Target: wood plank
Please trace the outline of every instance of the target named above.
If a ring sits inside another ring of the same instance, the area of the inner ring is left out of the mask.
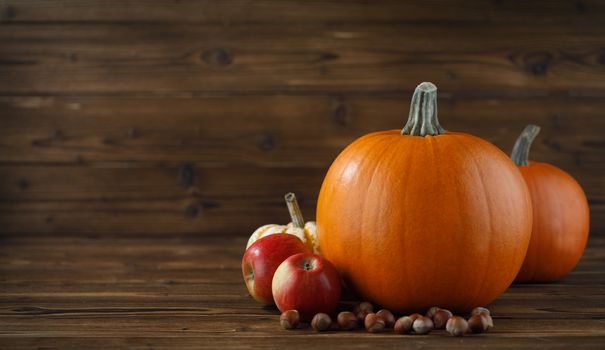
[[[13,179],[7,184],[16,180],[21,190],[2,186],[3,199],[0,203],[0,231],[16,233],[40,232],[63,234],[75,234],[90,229],[89,234],[115,234],[123,233],[144,234],[188,233],[192,234],[225,233],[250,234],[256,227],[269,222],[287,223],[289,218],[283,199],[285,193],[295,191],[300,199],[302,209],[309,219],[314,218],[315,202],[323,177],[323,170],[318,168],[279,168],[271,169],[252,167],[197,168],[185,165],[177,168],[133,168],[43,167],[33,167],[18,175],[18,167],[7,166],[0,171]]]
[[[276,96],[161,97],[114,97],[92,96],[50,97],[2,97],[0,106],[8,115],[0,120],[0,173],[4,180],[0,185],[2,232],[77,233],[83,231],[94,233],[163,234],[167,232],[192,233],[228,232],[243,234],[266,222],[283,222],[287,220],[282,201],[284,192],[296,191],[303,200],[304,212],[313,219],[316,196],[327,167],[340,150],[357,137],[368,132],[401,126],[409,100],[397,95],[375,96],[338,95],[332,96]],[[445,96],[440,103],[441,121],[447,128],[482,135],[508,153],[516,136],[528,121],[541,125],[543,130],[532,150],[532,158],[554,164],[570,172],[584,187],[591,202],[593,229],[602,232],[605,212],[605,180],[601,175],[605,165],[601,112],[605,106],[601,99],[584,97],[556,98],[478,98]]]
[[[264,92],[360,92],[409,91],[421,81],[434,81],[443,91],[475,93],[527,94],[577,91],[602,95],[605,89],[602,43],[605,27],[596,24],[579,26],[494,24],[489,26],[472,23],[454,26],[437,26],[430,23],[381,25],[260,25],[191,25],[121,24],[3,25],[0,31],[0,94],[64,94],[69,93],[140,94],[201,93],[215,92],[236,93]]]
[[[297,192],[305,217],[309,220],[314,220],[316,200],[326,169],[318,168],[274,168],[240,167],[197,168],[179,167],[152,168],[56,166],[10,166],[0,168],[4,181],[0,187],[2,195],[0,203],[0,231],[6,233],[33,233],[78,234],[83,231],[92,234],[164,234],[168,233],[209,234],[220,232],[224,234],[245,234],[266,223],[287,223],[289,219],[282,196],[289,191]],[[591,227],[594,232],[604,230],[605,207],[602,187],[586,187],[591,205]],[[184,169],[191,169],[190,184],[183,184]],[[602,181],[597,174],[595,180]]]
[[[169,4],[160,0],[142,0],[106,1],[98,5],[85,0],[4,0],[1,4],[4,10],[0,19],[7,22],[79,22],[83,21],[106,22],[116,21],[135,22],[148,21],[159,22],[234,23],[243,22],[247,23],[266,22],[274,23],[363,22],[439,21],[540,22],[594,21],[604,19],[602,2],[592,0],[576,1],[495,1],[491,2],[475,1],[425,1],[421,3],[383,0],[369,2],[361,1],[335,1],[257,0],[236,0],[222,1],[200,0],[176,1]]]
[[[23,348],[32,346],[89,347],[126,347],[136,348],[152,344],[153,348],[214,346],[233,347],[243,343],[257,347],[286,346],[293,343],[341,346],[364,345],[396,347],[404,343],[409,346],[427,348],[462,347],[521,348],[570,346],[573,342],[574,348],[597,348],[605,344],[605,306],[602,302],[605,291],[605,239],[592,237],[579,267],[561,282],[548,284],[514,285],[490,306],[496,327],[491,333],[458,339],[447,336],[444,331],[435,331],[427,336],[397,336],[387,331],[379,334],[369,334],[362,331],[314,333],[306,326],[293,332],[279,329],[277,311],[273,308],[261,307],[248,296],[242,282],[239,267],[245,237],[142,237],[138,238],[78,237],[43,237],[0,235],[0,344],[4,348]],[[355,300],[347,295],[341,307],[349,308]],[[106,279],[115,275],[114,281]]]
[[[577,334],[546,335],[532,334],[522,337],[493,338],[488,336],[474,337],[467,337],[463,339],[453,339],[444,335],[434,336],[397,337],[393,336],[384,337],[380,335],[366,336],[361,340],[357,337],[351,337],[351,333],[336,336],[321,334],[310,334],[300,335],[279,333],[281,335],[265,336],[251,336],[238,338],[238,341],[224,335],[210,336],[200,336],[181,338],[176,339],[176,336],[156,336],[152,339],[144,337],[55,337],[34,336],[25,338],[8,338],[0,339],[0,345],[13,349],[23,349],[55,347],[63,349],[97,349],[118,348],[143,349],[173,349],[176,344],[180,349],[221,348],[225,349],[236,348],[241,344],[258,349],[273,349],[277,348],[300,349],[308,349],[309,346],[322,347],[333,349],[341,348],[345,349],[360,348],[365,345],[384,348],[398,348],[405,346],[412,348],[433,349],[465,349],[482,346],[492,349],[534,349],[538,348],[557,349],[567,349],[571,346],[575,349],[598,349],[603,347],[605,343],[601,335]]]
[[[275,167],[327,167],[342,149],[356,138],[373,131],[401,128],[407,116],[411,96],[403,93],[381,96],[363,96],[340,94],[322,96],[274,95],[188,97],[184,96],[156,97],[68,96],[64,97],[0,97],[0,108],[5,116],[0,119],[0,163],[52,163],[85,164],[101,162],[127,162],[129,167],[147,166],[151,163],[174,164],[187,163],[208,166],[249,165]],[[604,99],[585,97],[556,97],[474,98],[442,94],[439,106],[441,123],[448,129],[474,134],[490,141],[508,153],[520,131],[529,122],[541,125],[542,131],[531,150],[533,159],[554,163],[575,175],[594,172],[605,167],[602,111],[605,107]],[[594,187],[603,186],[603,181],[594,183]]]

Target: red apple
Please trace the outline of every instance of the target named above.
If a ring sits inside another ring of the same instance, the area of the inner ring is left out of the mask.
[[[273,234],[262,238],[253,243],[245,252],[242,261],[242,271],[245,283],[249,292],[253,298],[262,303],[267,305],[274,304],[272,292],[272,281],[274,273],[280,264],[289,257],[295,254],[309,251],[306,245],[296,236],[289,234]]]
[[[301,253],[289,257],[276,269],[272,284],[272,289],[275,302],[280,311],[297,310],[302,321],[309,321],[316,313],[325,313],[329,314],[336,308],[341,292],[340,276],[332,264],[323,257],[309,253]]]

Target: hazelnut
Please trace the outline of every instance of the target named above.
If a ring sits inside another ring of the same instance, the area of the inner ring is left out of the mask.
[[[311,327],[316,331],[320,332],[324,331],[329,330],[332,323],[330,316],[324,313],[317,313],[313,318],[311,322]]]
[[[420,334],[428,334],[434,327],[433,321],[429,318],[424,316],[420,316],[413,321],[412,327],[415,333]]]
[[[468,323],[469,330],[473,333],[479,334],[487,331],[489,326],[488,325],[487,317],[483,315],[474,315],[469,318]]]
[[[489,330],[493,328],[494,327],[493,320],[491,316],[492,315],[488,315],[482,314],[481,316],[485,318],[487,323],[487,330]]]
[[[359,327],[359,322],[356,316],[353,312],[347,311],[343,311],[338,314],[337,319],[338,326],[343,330],[351,330],[355,329]]]
[[[371,333],[375,333],[379,332],[383,330],[385,326],[385,320],[374,313],[369,313],[365,318],[364,323],[366,330]]]
[[[280,325],[285,329],[294,329],[298,327],[300,320],[300,316],[298,311],[296,310],[288,310],[284,312],[283,312],[280,317]]]
[[[409,315],[409,316],[414,322],[417,318],[422,317],[422,315],[418,313],[416,313]]]
[[[471,316],[483,314],[491,315],[490,310],[484,307],[475,307],[471,312]]]
[[[402,334],[408,334],[410,333],[412,329],[412,325],[414,321],[411,317],[407,316],[405,316],[400,318],[395,322],[394,329],[395,333]]]
[[[441,309],[440,308],[436,306],[432,306],[427,312],[425,316],[429,318],[433,319],[434,316],[437,311]]]
[[[493,320],[491,316],[491,312],[487,308],[481,307],[475,307],[471,312],[471,316],[480,315],[484,316],[486,319],[488,326],[488,330],[492,328],[493,328]]]
[[[452,335],[455,336],[463,336],[468,330],[468,325],[467,321],[463,318],[458,316],[452,316],[447,322],[446,327],[446,331]]]
[[[395,318],[393,314],[388,310],[384,309],[380,309],[376,314],[378,316],[382,318],[385,322],[385,326],[388,328],[392,328],[395,323]]]
[[[454,315],[448,310],[444,309],[440,309],[434,314],[433,318],[433,322],[436,329],[444,329],[446,326],[447,321]]]
[[[354,307],[353,312],[355,314],[359,321],[363,322],[364,321],[367,314],[372,313],[374,309],[372,304],[368,302],[361,302]]]

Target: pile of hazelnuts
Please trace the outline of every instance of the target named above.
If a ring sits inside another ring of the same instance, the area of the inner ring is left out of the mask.
[[[486,332],[494,327],[490,311],[483,307],[477,307],[472,310],[469,319],[454,315],[448,310],[437,307],[431,307],[424,316],[417,313],[396,319],[394,315],[388,310],[382,309],[375,313],[373,305],[368,302],[362,302],[354,306],[353,311],[343,311],[339,313],[335,323],[327,313],[319,313],[314,316],[310,324],[312,329],[319,332],[331,330],[354,330],[363,327],[370,333],[377,333],[382,332],[386,329],[392,328],[396,334],[413,334],[424,335],[435,329],[444,329],[453,336],[462,336],[469,333],[477,334]],[[280,324],[285,329],[297,329],[300,323],[300,317],[297,310],[289,310],[282,313],[280,317]]]

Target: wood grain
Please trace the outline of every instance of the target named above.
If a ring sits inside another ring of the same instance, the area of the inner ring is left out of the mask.
[[[223,237],[167,236],[130,238],[87,237],[51,237],[2,235],[0,249],[0,343],[3,348],[56,347],[66,348],[87,347],[97,348],[120,347],[188,348],[193,347],[238,347],[240,343],[259,348],[309,346],[357,347],[370,343],[374,346],[399,346],[403,344],[413,347],[433,348],[454,347],[526,348],[547,347],[599,348],[605,344],[605,263],[605,239],[593,237],[579,266],[561,282],[549,284],[515,285],[490,306],[494,316],[495,328],[491,333],[459,339],[449,337],[441,330],[426,336],[398,336],[388,332],[376,335],[363,332],[332,332],[317,335],[306,327],[295,331],[284,331],[279,328],[277,311],[272,308],[261,307],[249,297],[241,280],[240,261],[245,241],[243,237]],[[340,307],[349,308],[354,299],[348,295]]]
[[[126,162],[130,168],[139,164],[188,162],[209,166],[230,165],[327,167],[341,150],[355,139],[369,132],[402,128],[407,116],[411,95],[401,93],[378,96],[360,96],[342,93],[325,96],[291,95],[216,96],[194,97],[98,97],[80,96],[60,97],[0,97],[0,107],[7,115],[0,119],[0,163],[57,163],[84,164],[102,162]],[[541,125],[542,131],[532,148],[533,159],[554,163],[572,173],[587,169],[603,169],[605,141],[600,125],[605,104],[601,98],[587,97],[463,97],[444,94],[439,100],[439,119],[446,129],[474,134],[490,141],[509,154],[515,139],[528,122]]]
[[[432,81],[444,92],[515,94],[576,91],[603,94],[605,87],[605,69],[602,44],[605,28],[597,24],[551,26],[529,23],[523,25],[499,24],[486,25],[473,22],[454,26],[426,23],[378,25],[353,24],[331,25],[208,25],[173,24],[169,26],[143,23],[109,24],[5,24],[0,32],[0,81],[0,94],[73,94],[77,93],[128,94],[206,93],[211,92],[235,93],[268,92],[355,92],[409,91],[421,81]]]
[[[324,174],[334,157],[349,143],[361,135],[374,131],[402,127],[410,99],[398,94],[368,96],[339,94],[334,96],[294,95],[215,96],[197,97],[93,97],[89,96],[55,97],[0,97],[0,106],[9,115],[0,121],[0,173],[4,180],[0,185],[0,220],[3,232],[77,233],[81,231],[110,234],[223,233],[245,234],[266,222],[288,221],[282,199],[284,193],[294,191],[301,196],[306,216],[314,219],[315,202]],[[598,127],[605,105],[599,97],[534,97],[488,98],[445,95],[440,101],[441,122],[449,129],[472,133],[488,139],[508,154],[516,137],[527,121],[542,125],[542,131],[532,148],[532,159],[552,163],[569,172],[579,180],[591,201],[593,227],[597,233],[604,229],[605,193],[603,133]]]
[[[605,5],[599,0],[530,1],[463,1],[195,0],[164,1],[154,0],[0,0],[0,348],[277,348],[317,347],[506,348],[605,348],[605,178],[605,45]],[[330,161],[351,141],[371,131],[402,128],[413,88],[422,81],[432,81],[440,88],[440,122],[448,129],[479,135],[509,153],[516,136],[528,122],[542,126],[530,158],[551,163],[571,173],[585,188],[591,207],[591,235],[586,253],[577,269],[559,283],[513,286],[492,305],[497,329],[485,335],[453,339],[440,332],[422,337],[400,337],[389,334],[370,335],[363,332],[315,334],[307,328],[288,333],[278,328],[276,309],[259,307],[247,294],[240,275],[240,260],[246,237],[258,224],[288,222],[283,193],[295,191],[307,219],[314,218],[317,192]]]
[[[90,0],[4,0],[0,3],[4,8],[2,20],[8,22],[164,22],[227,23],[281,23],[362,22],[443,21],[453,22],[470,21],[497,22],[531,22],[566,23],[572,21],[580,23],[603,20],[603,3],[597,0],[533,1],[471,1],[457,2],[438,0],[415,2],[390,0],[362,1],[345,1],[249,0],[197,0],[175,1],[169,6],[162,0],[142,0],[104,1],[102,6],[91,6]]]

